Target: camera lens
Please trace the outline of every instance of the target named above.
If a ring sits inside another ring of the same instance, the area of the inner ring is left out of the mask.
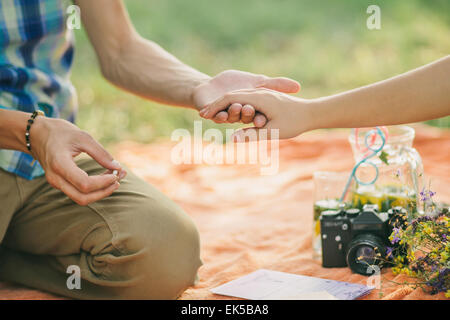
[[[382,261],[377,257],[377,253],[380,253],[383,258],[385,254],[385,246],[380,238],[371,234],[363,234],[354,238],[350,243],[348,248],[347,257],[347,264],[353,272],[364,275],[368,275],[372,274],[373,268],[370,268],[370,266],[375,265],[379,265]]]
[[[360,245],[362,246],[357,247],[356,251],[356,255],[357,259],[363,263],[366,263],[370,265],[374,264],[374,259],[376,255],[374,248],[370,246],[364,245]]]

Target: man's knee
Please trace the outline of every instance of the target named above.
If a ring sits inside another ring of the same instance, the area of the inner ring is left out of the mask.
[[[177,297],[189,286],[195,283],[198,268],[201,266],[199,235],[196,227],[191,219],[176,205],[170,202],[156,203],[150,199],[146,201],[141,201],[133,205],[134,208],[125,214],[119,216],[110,223],[112,234],[111,246],[114,252],[100,252],[93,257],[97,264],[106,266],[103,270],[101,277],[106,277],[118,286],[112,286],[112,298],[125,299],[172,299]]]

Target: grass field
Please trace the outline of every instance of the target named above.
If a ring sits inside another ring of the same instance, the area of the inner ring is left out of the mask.
[[[135,27],[143,36],[156,42],[185,62],[206,73],[212,75],[227,69],[238,69],[275,76],[286,76],[301,81],[302,87],[301,97],[311,98],[335,93],[387,78],[432,61],[450,53],[450,2],[446,0],[390,0],[382,1],[350,0],[340,1],[334,0],[249,0],[245,1],[233,0],[127,0],[126,4]],[[72,78],[79,93],[80,109],[78,124],[106,145],[125,139],[148,142],[171,134],[175,128],[192,129],[192,120],[200,119],[193,111],[159,105],[118,90],[101,78],[95,55],[83,29],[76,31],[77,49],[74,69]],[[368,30],[366,26],[367,8],[371,4],[378,4],[381,9],[381,30]],[[450,127],[450,117],[431,122],[442,127]],[[204,127],[216,127],[213,123],[204,121]]]

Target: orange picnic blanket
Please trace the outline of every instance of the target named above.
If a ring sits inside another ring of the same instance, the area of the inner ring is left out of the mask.
[[[322,269],[320,262],[312,259],[312,248],[313,172],[318,170],[349,171],[354,163],[348,139],[349,130],[312,132],[287,141],[281,141],[279,147],[279,173],[274,175],[260,175],[260,165],[248,164],[221,165],[193,164],[175,165],[171,160],[171,151],[177,142],[167,141],[146,145],[129,142],[120,143],[113,152],[118,160],[124,163],[142,178],[154,185],[183,207],[196,223],[200,231],[203,266],[199,270],[199,281],[197,285],[186,290],[179,299],[231,299],[227,297],[213,294],[208,290],[261,268],[329,279],[365,284],[367,277],[351,273],[348,268]],[[422,156],[426,175],[431,179],[432,188],[439,201],[450,203],[450,131],[416,125],[416,137],[414,145]],[[407,279],[402,275],[394,276],[389,269],[384,269],[382,295],[378,289],[362,299],[445,299],[443,294],[429,295],[418,289],[414,289],[387,281],[392,280],[400,283]],[[9,284],[0,283],[0,299],[47,299],[58,298],[53,295]]]

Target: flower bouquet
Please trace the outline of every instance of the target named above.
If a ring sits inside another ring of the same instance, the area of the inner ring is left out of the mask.
[[[427,215],[420,216],[410,223],[404,222],[402,226],[395,227],[389,239],[393,246],[388,248],[387,257],[391,262],[393,274],[405,274],[416,279],[415,281],[404,283],[415,288],[419,287],[431,294],[436,294],[440,292],[444,292],[446,297],[450,299],[450,242],[448,238],[450,231],[450,213],[447,207],[438,207],[433,201],[433,197],[435,193],[429,190],[422,190],[420,195],[428,210]]]

